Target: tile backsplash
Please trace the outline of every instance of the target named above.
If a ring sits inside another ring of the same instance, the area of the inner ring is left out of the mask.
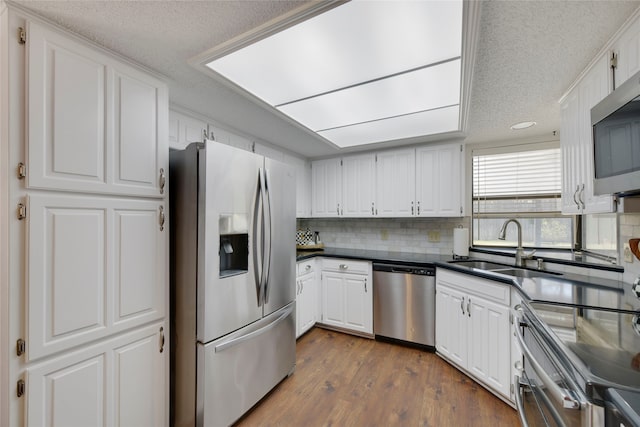
[[[326,218],[298,219],[297,226],[299,230],[308,228],[312,231],[318,231],[322,241],[326,246],[338,248],[359,249],[450,255],[453,249],[453,229],[461,225],[468,228],[470,224],[470,217],[461,218]]]

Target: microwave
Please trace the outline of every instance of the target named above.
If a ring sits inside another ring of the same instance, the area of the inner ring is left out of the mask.
[[[623,196],[640,194],[640,71],[626,81],[591,109],[591,121],[593,133],[594,195],[613,194]]]

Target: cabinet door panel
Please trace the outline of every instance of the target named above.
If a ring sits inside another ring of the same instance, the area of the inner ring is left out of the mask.
[[[330,325],[343,327],[345,324],[345,316],[344,312],[345,308],[345,299],[343,279],[340,274],[323,273],[323,323]]]
[[[344,281],[344,287],[346,305],[345,310],[345,324],[348,328],[365,332],[371,332],[367,330],[367,313],[366,294],[364,291],[365,279],[358,277],[346,277]]]
[[[159,338],[155,332],[126,346],[114,349],[115,405],[115,425],[122,426],[164,426],[164,407],[158,404],[163,399],[165,383],[163,375],[158,375],[163,371],[162,360],[158,351]]]
[[[312,215],[315,217],[334,217],[341,215],[342,191],[342,169],[340,159],[330,159],[312,162]]]
[[[156,150],[158,142],[157,127],[157,88],[144,82],[126,75],[116,73],[114,77],[115,89],[115,103],[116,111],[114,136],[118,168],[114,170],[117,184],[156,188],[158,166],[157,165]]]
[[[32,360],[85,343],[164,316],[164,291],[166,284],[166,238],[158,223],[158,213],[161,203],[153,201],[141,201],[105,198],[53,195],[38,195],[28,197],[27,313],[28,359]]]
[[[361,156],[351,156],[343,158],[342,189],[344,212],[344,216],[363,217],[370,217],[375,215],[375,186],[376,182],[375,171],[375,155],[363,155]]]
[[[58,359],[40,368],[28,370],[29,385],[27,392],[28,399],[27,426],[103,426],[107,424],[105,419],[106,381],[106,358],[103,353],[83,359],[71,356],[68,360]]]
[[[382,152],[377,154],[376,171],[376,185],[377,189],[376,206],[376,211],[378,216],[394,217],[406,217],[414,215],[415,193],[416,184],[415,167],[415,150],[410,149],[408,150],[402,150]]]
[[[94,185],[105,185],[105,159],[105,97],[106,85],[104,64],[88,49],[38,25],[29,24],[28,113],[28,133],[29,187],[51,187],[50,181],[88,182]]]
[[[114,259],[116,276],[115,297],[115,302],[117,309],[115,313],[115,322],[126,321],[132,317],[153,315],[157,316],[163,313],[163,284],[165,280],[164,272],[166,267],[162,261],[166,248],[164,236],[159,231],[157,205],[153,203],[144,208],[122,210],[118,209],[114,211],[115,217],[115,252],[119,258]]]
[[[464,215],[461,211],[463,198],[462,191],[462,171],[461,166],[462,156],[461,147],[458,143],[439,146],[416,148],[416,215],[421,216],[457,217]]]

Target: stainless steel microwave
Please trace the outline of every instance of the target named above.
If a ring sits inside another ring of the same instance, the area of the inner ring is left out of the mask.
[[[593,132],[594,195],[604,194],[633,195],[640,194],[640,71],[626,81],[591,109],[591,121]]]

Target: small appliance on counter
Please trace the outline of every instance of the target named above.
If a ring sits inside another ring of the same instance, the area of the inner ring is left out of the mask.
[[[467,259],[469,256],[469,232],[468,228],[464,228],[461,226],[453,229],[453,259]]]

